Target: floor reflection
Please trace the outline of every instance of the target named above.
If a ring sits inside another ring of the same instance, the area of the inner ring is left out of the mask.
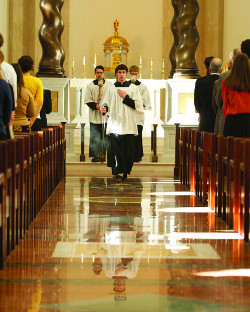
[[[0,312],[19,311],[94,311],[184,311],[211,312],[250,311],[249,299],[250,283],[249,275],[250,249],[240,236],[231,230],[206,207],[202,207],[198,200],[176,181],[170,179],[130,178],[123,184],[111,178],[66,178],[58,187],[37,217],[25,237],[13,252],[4,268],[0,273]]]

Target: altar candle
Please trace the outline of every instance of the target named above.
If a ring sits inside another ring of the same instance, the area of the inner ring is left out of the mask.
[[[153,59],[151,57],[151,61],[150,64],[152,68],[153,65]]]
[[[74,58],[72,58],[72,67],[74,70],[74,64],[75,66],[74,62]]]
[[[142,56],[140,54],[140,65],[142,65]]]
[[[96,55],[95,53],[94,62],[95,68],[96,66]]]
[[[83,64],[85,67],[85,55],[83,58]]]
[[[163,58],[162,65],[163,70],[165,66],[164,60]]]

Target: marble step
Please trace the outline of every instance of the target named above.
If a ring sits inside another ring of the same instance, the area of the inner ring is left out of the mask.
[[[108,168],[106,163],[93,163],[86,161],[88,162],[70,162],[66,164],[66,176],[73,176],[77,177],[82,176],[95,177],[99,176],[104,177],[108,177],[112,176],[111,169],[112,168]],[[156,177],[160,177],[173,178],[174,170],[174,164],[167,164],[157,163],[147,162],[149,163],[143,162],[145,163],[135,163],[132,171],[130,175],[132,177],[149,177],[147,176]]]

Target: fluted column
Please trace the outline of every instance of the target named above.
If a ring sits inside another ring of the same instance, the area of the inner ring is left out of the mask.
[[[196,27],[196,21],[199,11],[199,5],[197,0],[179,0],[180,8],[180,12],[179,16],[177,20],[177,25],[179,37],[179,43],[178,47],[176,51],[176,68],[174,78],[199,78],[197,63],[196,65],[195,55],[199,42],[199,36],[198,31]]]
[[[179,43],[179,37],[177,25],[177,21],[180,13],[180,3],[179,5],[180,0],[172,0],[172,5],[174,9],[174,16],[171,23],[171,28],[174,38],[174,42],[169,55],[170,60],[171,64],[171,70],[169,78],[173,78],[174,72],[175,74],[176,64],[176,51],[178,47]]]
[[[39,68],[37,76],[50,77],[63,77],[64,75],[63,64],[65,57],[63,48],[61,44],[61,35],[64,28],[64,24],[61,17],[61,9],[64,3],[64,0],[40,0],[40,7],[43,17],[43,23],[40,29],[39,33],[39,37],[43,52],[42,57],[39,64]]]

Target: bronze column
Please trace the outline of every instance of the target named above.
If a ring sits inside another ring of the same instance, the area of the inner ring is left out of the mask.
[[[61,35],[64,28],[64,24],[61,17],[61,9],[65,0],[40,0],[40,8],[43,15],[43,23],[40,29],[39,34],[39,38],[42,48],[43,52],[42,57],[39,64],[39,68],[37,76],[48,77],[64,77],[63,63],[65,57],[63,48],[61,44]]]
[[[179,43],[178,47],[176,51],[176,68],[174,78],[196,78],[200,77],[198,73],[198,69],[195,58],[195,53],[199,43],[199,36],[198,31],[196,27],[196,19],[198,15],[199,11],[199,5],[197,0],[179,0],[180,8],[180,12],[179,16],[177,20],[177,25],[179,37]]]
[[[180,0],[172,0],[172,5],[174,9],[174,15],[173,19],[171,23],[171,28],[174,38],[174,42],[169,55],[170,61],[172,66],[169,78],[173,78],[174,72],[175,74],[176,64],[176,51],[178,47],[179,43],[179,37],[177,25],[177,21],[180,13],[180,8],[179,4]]]

